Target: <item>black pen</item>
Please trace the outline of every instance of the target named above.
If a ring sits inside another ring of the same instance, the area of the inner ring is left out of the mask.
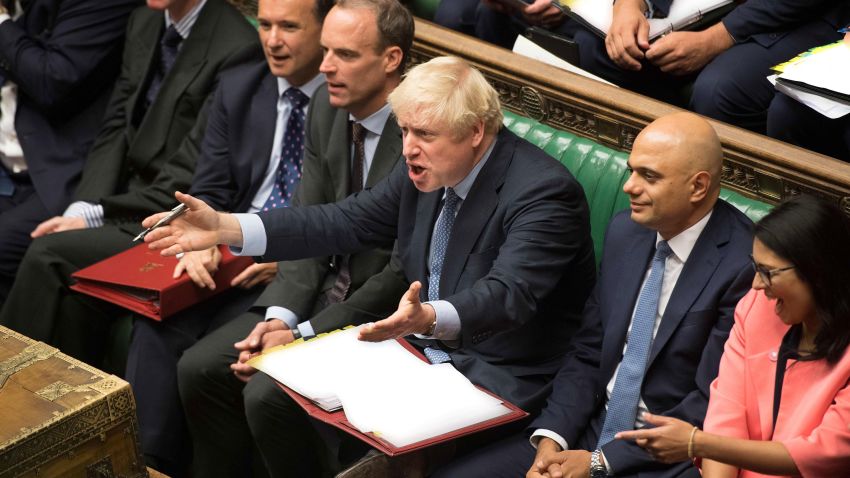
[[[188,207],[185,204],[181,203],[173,208],[169,214],[158,221],[153,225],[140,233],[133,239],[133,243],[139,240],[144,238],[149,232],[159,227],[169,224],[173,220],[181,215],[187,211],[188,211]]]

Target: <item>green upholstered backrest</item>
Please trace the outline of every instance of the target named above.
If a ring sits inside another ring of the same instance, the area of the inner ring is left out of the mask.
[[[604,235],[609,221],[615,213],[628,207],[628,197],[621,189],[629,175],[627,164],[628,155],[571,133],[553,128],[523,116],[505,110],[504,123],[511,131],[541,148],[568,168],[584,188],[590,211],[591,232],[598,261],[601,257]],[[745,197],[731,190],[722,189],[720,196],[743,212],[754,221],[759,220],[773,207],[766,203]]]
[[[410,0],[401,2],[406,4],[415,16],[428,20],[432,20],[437,9],[440,3],[440,0]]]

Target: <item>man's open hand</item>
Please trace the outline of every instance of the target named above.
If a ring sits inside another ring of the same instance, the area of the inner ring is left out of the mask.
[[[410,286],[408,290],[401,299],[397,311],[387,318],[361,328],[359,335],[360,340],[375,342],[402,337],[412,334],[428,332],[435,319],[436,313],[430,305],[420,303],[419,296],[421,285],[420,281],[415,281]]]

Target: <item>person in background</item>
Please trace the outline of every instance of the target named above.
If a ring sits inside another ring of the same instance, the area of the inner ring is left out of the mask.
[[[141,0],[37,0],[21,2],[5,0],[0,7],[0,143],[0,308],[9,292],[26,249],[32,241],[30,234],[40,223],[62,212],[69,204],[80,177],[87,153],[101,125],[113,85],[119,73],[124,36],[130,12],[141,4]]]
[[[256,31],[238,11],[224,0],[148,0],[149,6],[136,9],[129,18],[121,70],[99,132],[87,157],[74,202],[63,213],[39,224],[32,233],[35,239],[27,250],[10,293],[0,312],[0,323],[31,338],[55,345],[67,354],[100,367],[113,317],[120,310],[95,299],[72,293],[68,290],[73,272],[132,247],[132,239],[139,233],[138,220],[151,212],[173,207],[173,190],[188,188],[198,155],[197,146],[187,139],[193,127],[206,122],[204,103],[214,88],[218,74],[237,53],[258,41]]]
[[[725,347],[718,376],[711,387],[711,398],[705,422],[705,430],[671,417],[650,415],[645,418],[652,428],[620,433],[617,438],[634,441],[659,461],[667,463],[692,458],[702,458],[702,476],[708,478],[781,476],[826,477],[846,476],[850,466],[850,349],[850,267],[850,251],[846,246],[850,241],[850,225],[845,215],[837,206],[812,196],[800,196],[781,203],[756,225],[751,266],[756,272],[750,292],[737,305],[734,326]]]

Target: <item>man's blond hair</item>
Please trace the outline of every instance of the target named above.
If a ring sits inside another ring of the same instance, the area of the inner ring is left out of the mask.
[[[402,82],[387,98],[397,118],[410,118],[415,125],[439,125],[448,129],[456,136],[464,136],[478,121],[482,121],[486,132],[495,134],[502,124],[502,113],[498,94],[479,71],[458,57],[438,57],[414,67],[406,73]]]

